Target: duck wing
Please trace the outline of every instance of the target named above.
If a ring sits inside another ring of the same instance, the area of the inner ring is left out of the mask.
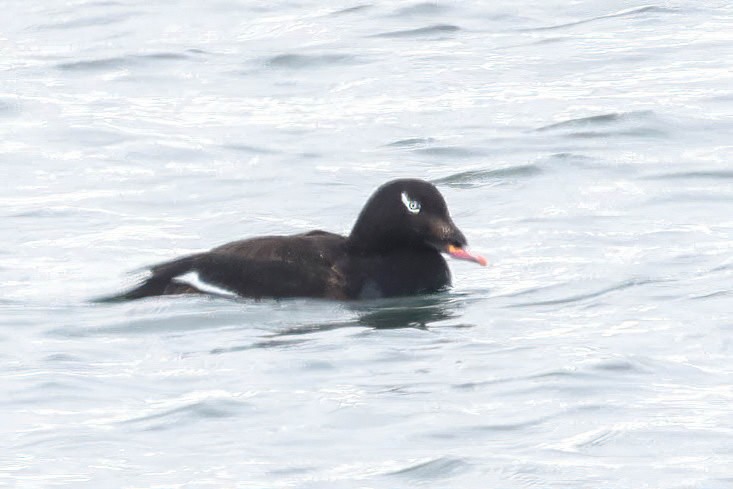
[[[134,289],[102,300],[106,302],[131,300],[153,296],[191,293],[221,295],[232,295],[257,298],[314,297],[343,298],[343,278],[337,265],[345,255],[345,237],[322,231],[312,231],[308,233],[289,236],[265,236],[228,243],[206,252],[183,257],[150,267],[151,276]]]

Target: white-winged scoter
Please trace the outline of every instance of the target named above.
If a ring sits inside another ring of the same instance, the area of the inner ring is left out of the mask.
[[[107,301],[122,301],[162,295],[215,293],[254,298],[310,297],[346,300],[401,296],[435,292],[447,288],[451,282],[449,269],[441,253],[485,265],[485,259],[466,250],[466,238],[451,219],[444,198],[433,184],[417,179],[397,179],[380,186],[367,201],[348,237],[319,230],[288,236],[264,236],[232,242],[208,251],[183,257],[151,267],[151,276],[134,289],[102,300]]]

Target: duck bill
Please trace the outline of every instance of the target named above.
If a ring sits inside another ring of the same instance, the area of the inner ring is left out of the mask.
[[[486,266],[488,262],[485,258],[479,255],[471,253],[463,248],[452,245],[448,245],[445,250],[447,254],[456,259],[470,261],[477,263],[482,266]]]

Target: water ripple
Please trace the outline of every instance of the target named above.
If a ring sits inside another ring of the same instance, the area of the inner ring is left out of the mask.
[[[88,27],[109,26],[127,21],[133,18],[143,15],[138,12],[127,12],[125,13],[118,13],[78,18],[62,21],[45,23],[37,26],[37,30],[59,30],[74,29],[82,27]]]
[[[566,120],[537,128],[535,132],[559,131],[569,137],[580,138],[604,138],[615,136],[658,137],[667,135],[667,130],[662,126],[661,122],[653,111],[635,111],[624,113],[611,113],[587,117]]]
[[[437,185],[443,185],[458,188],[470,188],[479,187],[491,183],[499,183],[521,178],[527,178],[542,174],[541,168],[536,165],[519,165],[517,166],[485,170],[474,170],[458,173],[434,180],[431,182]]]
[[[410,147],[408,148],[423,146],[434,143],[437,140],[427,137],[429,138],[410,138],[398,140],[388,144],[385,146],[392,147],[399,147],[397,148]]]
[[[409,479],[426,480],[433,480],[451,477],[469,470],[471,466],[465,459],[449,457],[441,457],[420,463],[386,474],[386,475]]]
[[[432,156],[434,157],[462,159],[485,155],[486,151],[478,148],[474,148],[459,146],[430,146],[426,147],[418,147],[412,151],[415,153]]]
[[[621,17],[632,17],[647,14],[661,14],[678,13],[677,9],[670,8],[652,5],[649,5],[620,11],[615,13],[593,17],[572,22],[547,26],[522,29],[518,30],[524,32],[541,31],[554,30],[586,24],[600,20]]]
[[[123,420],[122,424],[133,426],[142,431],[159,431],[171,429],[180,429],[185,426],[208,419],[216,419],[233,417],[241,413],[249,404],[238,400],[228,399],[207,399],[142,416]]]
[[[309,69],[354,64],[364,62],[353,55],[345,54],[318,54],[314,55],[298,54],[281,54],[265,60],[267,65],[274,68],[299,70],[302,69]]]
[[[421,37],[428,37],[457,32],[461,30],[458,26],[446,24],[439,24],[415,29],[391,31],[373,35],[370,37],[389,38],[398,38]]]
[[[0,100],[0,117],[13,116],[20,114],[21,110],[19,101],[13,99],[1,97]]]
[[[276,150],[260,146],[248,145],[237,143],[228,144],[222,145],[222,148],[233,150],[235,151],[253,154],[275,154],[280,153]]]
[[[394,14],[394,16],[399,17],[427,16],[443,15],[449,8],[444,4],[440,4],[436,2],[422,2],[416,4],[400,8]]]
[[[674,180],[697,179],[708,179],[716,181],[733,179],[733,170],[722,170],[704,170],[688,171],[668,173],[662,173],[654,175],[649,175],[642,178],[652,180]]]
[[[76,325],[64,326],[48,330],[46,334],[53,337],[70,338],[117,335],[122,336],[137,335],[157,335],[163,332],[171,333],[232,326],[243,320],[245,316],[236,311],[225,312],[220,310],[216,315],[212,316],[210,311],[205,311],[190,313],[180,313],[166,317],[161,317],[161,310],[148,316],[139,315],[133,318],[122,317],[111,319],[106,322],[102,321],[90,328],[81,328]],[[170,302],[175,302],[177,298],[173,297]]]
[[[0,207],[0,381],[3,445],[0,481],[13,487],[358,487],[563,487],[730,487],[733,326],[731,108],[730,10],[728,2],[491,2],[317,2],[166,2],[32,1],[3,3],[0,105],[0,163],[4,171]],[[239,237],[296,232],[317,227],[347,233],[370,191],[389,179],[423,177],[439,184],[458,223],[475,249],[492,250],[492,267],[450,261],[455,288],[436,297],[347,303],[307,300],[257,301],[171,297],[120,304],[89,304],[88,296],[124,289],[125,271]]]
[[[580,415],[586,412],[594,413],[601,409],[605,409],[605,406],[586,404],[566,409],[562,409],[552,413],[544,415],[527,417],[523,419],[484,424],[476,424],[466,425],[449,430],[442,430],[431,432],[428,437],[444,440],[465,439],[471,440],[491,438],[496,437],[500,433],[507,433],[507,437],[512,432],[516,437],[516,432],[536,432],[543,426],[567,419],[567,416]]]
[[[192,56],[186,53],[168,52],[161,52],[157,53],[152,53],[120,56],[77,61],[65,62],[55,65],[60,70],[74,72],[101,71],[116,70],[138,66],[143,62],[150,61],[178,61],[189,60]]]
[[[620,291],[634,287],[663,282],[666,280],[652,279],[629,279],[612,286],[591,292],[580,294],[572,295],[556,299],[538,301],[512,304],[507,307],[521,307],[542,306],[567,304],[585,301],[589,299],[594,299],[611,293]]]
[[[255,349],[277,349],[281,350],[296,349],[311,340],[305,339],[275,339],[277,340],[260,341],[245,345],[228,347],[221,347],[210,350],[210,354],[214,355],[239,352]]]
[[[335,16],[338,15],[349,14],[357,12],[361,12],[368,9],[372,8],[374,6],[371,4],[366,4],[362,5],[359,5],[343,9],[337,10],[330,14]]]

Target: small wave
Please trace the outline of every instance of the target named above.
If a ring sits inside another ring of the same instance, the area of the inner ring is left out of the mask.
[[[170,52],[159,52],[157,53],[151,53],[147,54],[137,55],[137,57],[141,59],[162,60],[187,60],[191,58],[191,56],[187,54],[182,53]]]
[[[561,410],[550,414],[522,419],[496,423],[476,425],[472,425],[451,429],[444,429],[434,432],[429,435],[431,438],[444,439],[455,439],[468,440],[478,438],[494,437],[499,433],[531,430],[556,420],[566,418],[575,414],[590,410],[597,410],[599,406],[593,405],[585,405]]]
[[[159,412],[122,421],[121,424],[139,426],[142,431],[159,431],[174,428],[179,428],[184,425],[188,425],[206,419],[218,419],[236,416],[247,404],[243,402],[230,399],[207,399]]]
[[[567,161],[576,161],[583,162],[592,161],[593,158],[583,155],[576,154],[572,153],[565,152],[552,154],[549,156],[554,159],[562,160]]]
[[[81,357],[76,356],[66,353],[53,353],[43,358],[43,362],[62,363],[78,363],[82,361]]]
[[[455,174],[432,181],[435,185],[445,185],[450,187],[465,188],[479,187],[488,183],[505,181],[509,179],[524,178],[532,177],[541,174],[542,170],[537,165],[520,165],[518,166],[487,170],[476,170],[463,172]]]
[[[329,15],[340,15],[349,14],[362,11],[369,9],[374,6],[370,4],[365,4],[363,5],[359,5],[339,10],[333,12]]]
[[[66,62],[56,65],[56,68],[65,71],[102,71],[127,68],[141,64],[141,62],[152,61],[173,61],[186,60],[191,58],[189,54],[170,52],[161,52],[157,53],[150,53],[103,58],[77,61]]]
[[[731,196],[724,193],[711,193],[708,191],[693,191],[689,192],[676,192],[651,198],[642,204],[648,207],[663,206],[667,206],[671,204],[678,205],[706,203],[713,204],[730,204],[731,200]]]
[[[427,16],[443,14],[449,8],[444,4],[440,4],[437,2],[423,2],[398,9],[393,15],[397,17]]]
[[[559,37],[554,37],[534,40],[527,42],[516,43],[514,42],[500,47],[499,49],[508,49],[523,48],[531,46],[538,46],[559,43],[573,39],[569,36],[557,36]]]
[[[695,300],[699,300],[724,297],[733,296],[733,290],[720,290],[718,291],[712,292],[700,295],[691,296],[690,299]]]
[[[386,145],[388,147],[396,147],[400,148],[405,147],[413,147],[422,146],[434,143],[436,139],[427,137],[429,138],[411,138],[395,141]]]
[[[417,153],[445,158],[443,157],[452,158],[466,158],[476,156],[484,156],[486,151],[475,148],[456,146],[429,146],[431,147],[419,148],[413,150]]]
[[[586,448],[598,447],[603,446],[614,440],[624,433],[623,431],[616,429],[600,429],[589,433],[582,434],[581,437],[576,436],[574,443],[571,444],[575,450],[580,450]]]
[[[535,129],[538,132],[561,129],[581,127],[598,126],[604,126],[624,121],[635,121],[648,119],[655,114],[653,111],[635,111],[624,113],[611,113],[593,116],[571,119],[548,125]]]
[[[569,37],[563,37],[555,37],[542,39],[526,44],[530,46],[537,45],[541,45],[561,43],[570,39]]]
[[[630,288],[660,282],[660,280],[644,279],[630,279],[609,287],[601,289],[596,291],[583,294],[579,294],[555,299],[514,304],[508,307],[511,307],[545,306],[566,304],[585,301],[589,299],[593,299],[615,292],[624,290]]]
[[[314,55],[292,54],[282,54],[269,58],[266,62],[267,65],[274,68],[289,69],[301,69],[354,64],[359,62],[355,56],[344,54],[322,54]]]
[[[610,131],[583,131],[574,133],[567,135],[570,137],[583,139],[606,138],[610,136],[650,137],[663,137],[667,135],[665,131],[650,129],[636,129],[632,130]]]
[[[123,22],[140,15],[140,13],[134,12],[132,13],[128,12],[98,16],[94,16],[66,21],[54,22],[38,25],[36,28],[40,30],[51,30],[72,29],[86,27],[106,26]]]
[[[651,373],[650,369],[638,361],[628,358],[609,358],[598,361],[589,367],[591,370],[599,372],[624,374],[622,373],[633,373],[642,374]]]
[[[597,167],[598,161],[596,158],[590,157],[585,155],[566,152],[561,153],[556,153],[545,156],[538,159],[542,166],[555,169],[556,168],[562,168],[567,166],[585,168],[592,168]]]
[[[228,149],[241,152],[253,154],[274,154],[278,151],[267,148],[256,146],[234,143],[236,144],[228,144],[222,145],[222,148]]]
[[[296,348],[310,341],[309,339],[277,339],[275,340],[261,341],[245,345],[235,346],[223,348],[223,347],[213,349],[208,353],[215,355],[238,352],[256,349],[279,349],[283,350],[287,349]]]
[[[566,120],[537,128],[534,132],[550,132],[557,131],[568,137],[589,139],[590,138],[604,138],[612,136],[653,137],[662,137],[668,134],[653,111],[635,111],[626,113],[612,113],[580,118]]]
[[[712,272],[718,272],[722,271],[733,270],[733,263],[727,264],[723,264],[715,267],[710,270]]]
[[[431,480],[451,477],[468,470],[471,466],[463,458],[441,457],[429,461],[420,463],[392,472],[386,475],[425,480]]]
[[[122,132],[103,129],[97,129],[86,127],[75,127],[73,128],[67,128],[67,133],[69,137],[73,137],[75,141],[88,146],[99,147],[116,145],[129,140],[129,137]]]
[[[609,358],[592,362],[579,368],[565,368],[531,373],[526,375],[501,377],[488,380],[452,384],[450,388],[461,391],[468,391],[481,390],[503,384],[512,384],[516,386],[513,392],[540,393],[547,389],[557,390],[562,389],[587,389],[588,382],[595,383],[602,379],[611,377],[616,378],[622,375],[645,374],[653,373],[653,369],[641,361],[630,358]],[[540,424],[551,418],[537,418],[519,422],[499,423],[476,427],[477,430],[496,430],[501,431],[514,430]],[[591,409],[593,406],[581,406],[576,409],[582,410]],[[584,385],[579,387],[578,381],[584,381]]]
[[[112,0],[101,0],[95,2],[93,1],[83,5],[79,5],[78,8],[102,8],[117,7],[121,7],[126,5],[126,3]]]
[[[372,37],[397,38],[431,36],[456,32],[462,30],[458,26],[446,24],[439,24],[430,26],[407,30],[392,31],[373,35]]]
[[[624,10],[614,13],[566,23],[549,26],[521,29],[519,31],[524,32],[541,31],[554,30],[586,24],[600,20],[620,17],[635,16],[652,13],[674,13],[678,10],[670,8],[651,5]]]
[[[20,113],[20,105],[15,101],[5,98],[0,98],[0,117],[5,116],[12,116],[16,115]]]
[[[552,420],[559,415],[548,415],[535,418],[532,418],[521,421],[513,422],[488,424],[475,427],[475,431],[489,431],[493,432],[500,431],[516,431],[541,425],[548,421]]]
[[[104,70],[119,69],[127,67],[132,63],[132,59],[128,57],[110,57],[91,60],[77,61],[61,63],[57,65],[57,68],[64,71],[99,71]]]
[[[733,179],[733,170],[705,170],[701,171],[696,171],[673,173],[666,173],[644,177],[645,179],[652,180],[674,180],[697,179],[711,179],[715,180],[724,179]]]
[[[104,336],[156,335],[162,333],[171,333],[230,327],[242,320],[242,316],[236,311],[218,311],[216,315],[212,315],[210,311],[203,310],[192,313],[182,313],[165,317],[158,310],[150,315],[132,318],[122,317],[116,317],[99,325],[86,328],[82,328],[75,325],[68,325],[48,330],[46,334],[51,337],[72,338]],[[153,303],[159,308],[169,299],[157,298]],[[207,302],[212,303],[217,299],[205,298]],[[175,302],[175,296],[171,296],[170,301]]]
[[[303,324],[282,329],[273,334],[274,337],[281,337],[297,335],[306,335],[345,328],[352,327],[360,327],[361,325],[356,321],[338,321],[331,323],[321,323],[321,322],[310,324]]]
[[[527,380],[554,379],[565,379],[576,378],[584,375],[584,374],[575,370],[561,369],[557,369],[559,370],[554,370],[537,373],[532,374],[521,377],[518,379]]]

